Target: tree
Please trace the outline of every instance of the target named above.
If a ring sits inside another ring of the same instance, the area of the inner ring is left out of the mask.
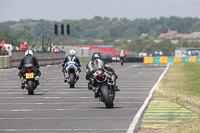
[[[9,34],[8,35],[8,31],[0,31],[0,41],[4,40],[6,42],[4,43],[15,45],[15,46],[18,45],[18,41],[15,39]]]
[[[21,39],[25,41],[32,41],[34,37],[32,33],[27,30],[23,29],[17,29],[13,31],[11,35],[16,39],[18,40]]]

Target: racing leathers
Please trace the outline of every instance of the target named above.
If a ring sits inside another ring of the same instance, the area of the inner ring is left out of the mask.
[[[81,65],[78,57],[74,55],[69,55],[67,56],[66,57],[64,61],[63,60],[62,67],[63,67],[62,71],[64,74],[64,78],[66,76],[65,73],[66,75],[65,68],[67,67],[66,63],[70,61],[76,62],[78,66],[77,68],[80,74],[81,70],[81,68],[80,70]]]
[[[89,90],[93,89],[89,86],[92,86],[90,80],[91,77],[92,79],[91,75],[92,77],[91,73],[93,70],[97,70],[98,68],[102,68],[108,72],[110,72],[112,76],[111,77],[111,81],[113,86],[116,91],[119,91],[118,87],[116,85],[116,80],[118,77],[115,72],[113,68],[110,67],[107,63],[100,59],[97,59],[93,61],[92,60],[90,61],[89,62],[86,66],[86,80],[89,80],[88,87]]]
[[[125,62],[126,56],[127,55],[123,52],[120,52],[118,55],[119,59],[123,59]]]
[[[37,76],[38,82],[39,85],[39,78],[41,74],[40,69],[39,71],[39,66],[37,58],[31,55],[26,55],[21,61],[19,66],[18,67],[19,71],[20,70],[18,74],[21,80],[22,84],[22,90],[24,87],[25,83],[23,77],[23,75],[22,75],[24,72],[26,68],[30,67],[36,71],[37,72],[36,74],[38,77]]]

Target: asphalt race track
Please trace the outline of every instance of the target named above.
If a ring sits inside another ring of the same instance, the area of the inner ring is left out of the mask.
[[[85,79],[85,67],[81,68],[80,80],[75,84],[75,88],[69,88],[69,84],[65,83],[61,69],[61,65],[57,65],[41,67],[42,75],[40,79],[40,85],[35,91],[35,95],[27,95],[27,90],[22,90],[20,87],[20,81],[18,75],[18,69],[14,68],[0,70],[0,133],[126,133],[135,115],[143,103],[152,88],[166,67],[166,64],[154,64],[132,63],[125,63],[123,67],[118,63],[109,64],[115,69],[118,76],[117,84],[121,90],[121,91],[116,94],[116,98],[114,102],[114,109],[107,109],[103,103],[94,98],[94,92],[87,90],[87,82]]]

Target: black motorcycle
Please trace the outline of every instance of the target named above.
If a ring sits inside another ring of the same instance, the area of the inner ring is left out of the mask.
[[[124,57],[120,57],[120,62],[122,67],[124,63]]]
[[[92,85],[89,87],[91,87],[95,94],[95,98],[99,97],[99,101],[104,102],[107,109],[108,108],[112,108],[114,107],[114,103],[113,102],[115,98],[115,90],[111,82],[111,73],[107,72],[105,72],[105,70],[101,68],[99,68],[99,69],[95,71],[93,70],[91,73],[90,83],[92,83],[88,85]]]
[[[28,91],[29,96],[30,95],[34,95],[34,91],[37,87],[39,82],[39,79],[36,78],[37,74],[37,71],[32,67],[28,67],[23,71],[22,75],[23,74],[24,81],[25,83],[25,87]]]

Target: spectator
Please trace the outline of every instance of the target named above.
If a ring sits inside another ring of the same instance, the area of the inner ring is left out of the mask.
[[[23,42],[25,43],[22,45],[22,50],[25,51],[29,48],[28,47],[27,42]]]
[[[16,45],[15,50],[20,50],[19,46],[17,46]]]
[[[61,51],[64,52],[64,48],[63,46]]]
[[[44,45],[43,44],[42,51],[46,51],[46,46]]]
[[[51,44],[50,51],[53,52],[53,48],[54,44]]]

